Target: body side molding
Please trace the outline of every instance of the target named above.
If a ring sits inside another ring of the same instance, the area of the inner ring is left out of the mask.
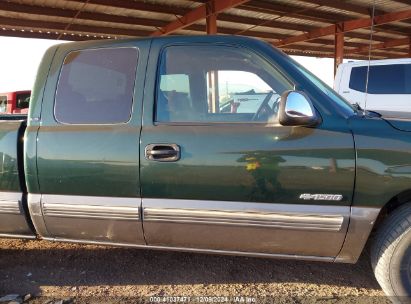
[[[150,246],[185,248],[195,248],[199,250],[213,250],[231,252],[241,252],[258,253],[270,255],[283,255],[336,257],[340,250],[345,238],[349,221],[350,209],[348,205],[335,205],[293,204],[263,203],[238,201],[223,201],[143,198],[142,202],[143,224],[146,242]]]
[[[18,200],[16,201],[6,201],[0,200],[0,213],[3,214],[21,214],[20,209],[20,204]]]
[[[155,249],[249,256],[273,258],[284,258],[355,263],[361,253],[379,213],[380,208],[313,205],[298,205],[231,202],[160,199],[143,199],[143,210],[139,211],[141,198],[131,198],[92,197],[29,194],[28,199],[31,216],[37,231],[42,238],[54,241],[63,241],[80,243],[108,245]],[[314,233],[331,233],[342,235],[347,231],[346,237],[339,254],[335,256],[294,254],[269,252],[244,251],[240,248],[235,250],[198,248],[193,244],[186,247],[155,244],[134,243],[115,238],[109,239],[79,239],[75,237],[50,234],[46,226],[47,218],[82,220],[97,220],[106,219],[110,221],[127,222],[124,227],[129,229],[131,223],[135,223],[140,227],[142,217],[146,223],[170,223],[196,225],[210,225],[216,227],[225,225],[232,226],[283,229],[286,236],[294,229],[296,234],[305,230]],[[33,236],[1,233],[1,237],[35,238]],[[64,210],[67,206],[70,210]]]
[[[6,237],[25,238],[32,238],[35,236],[30,226],[26,217],[26,212],[24,211],[23,200],[24,200],[23,193],[19,192],[0,192],[0,236]]]
[[[39,234],[43,237],[74,239],[86,241],[105,242],[111,243],[114,242],[132,244],[145,244],[142,227],[141,214],[141,198],[137,197],[120,197],[65,195],[42,194],[40,198],[39,210],[35,210],[39,215],[36,221],[43,231]],[[42,215],[40,220],[40,212]]]
[[[193,224],[200,223],[214,225],[228,225],[249,226],[277,228],[292,229],[338,231],[341,229],[344,218],[342,215],[301,214],[295,214],[275,212],[270,212],[264,213],[252,211],[248,212],[244,211],[232,211],[202,210],[184,209],[166,208],[162,209],[158,208],[144,208],[144,222],[155,221],[189,223]]]
[[[123,220],[135,222],[141,220],[140,211],[140,198],[93,197],[89,196],[52,195],[28,194],[28,204],[33,223],[40,236],[49,238],[52,234],[47,230],[46,218],[54,217],[57,218],[88,219]]]
[[[348,220],[349,207],[341,206],[301,205],[297,205],[258,203],[206,201],[165,199],[143,199],[143,214],[144,222],[163,222],[196,224],[197,223],[213,225],[231,225],[275,228],[332,231],[336,232],[341,230],[344,222]]]
[[[83,218],[107,219],[126,220],[134,220],[138,221],[140,217],[139,212],[139,207],[107,206],[86,205],[66,204],[44,203],[43,206],[43,211],[46,216],[62,217]]]
[[[135,198],[87,196],[54,195],[42,194],[41,199],[42,211],[45,217],[61,217],[78,218],[127,220],[136,221],[140,221],[140,208],[141,198]]]
[[[22,214],[21,203],[22,197],[22,193],[18,192],[0,192],[0,214],[2,213],[17,214]]]

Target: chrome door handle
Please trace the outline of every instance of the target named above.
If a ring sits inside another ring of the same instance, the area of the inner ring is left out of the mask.
[[[145,157],[147,160],[165,162],[174,162],[179,160],[180,158],[180,148],[178,145],[174,144],[150,144],[145,147]]]

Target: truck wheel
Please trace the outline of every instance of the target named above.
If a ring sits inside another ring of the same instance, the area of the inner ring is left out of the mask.
[[[407,203],[392,212],[385,220],[377,232],[377,235],[372,245],[371,252],[371,263],[377,280],[385,293],[389,296],[396,297],[395,302],[408,302],[411,295],[411,203]]]

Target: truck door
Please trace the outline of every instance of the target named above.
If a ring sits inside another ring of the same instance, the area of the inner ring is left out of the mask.
[[[86,45],[87,49],[71,50],[69,45],[58,48],[50,73],[43,101],[41,124],[38,134],[37,153],[38,181],[41,194],[40,201],[45,228],[44,237],[73,240],[109,243],[144,244],[140,215],[139,158],[139,137],[141,125],[141,108],[142,88],[149,44],[142,41],[137,43],[122,43],[106,47],[99,47],[98,42],[94,45]]]
[[[150,62],[159,62],[158,74],[147,81],[140,155],[144,231],[148,245],[241,253],[272,254],[330,258],[337,255],[342,245],[347,227],[354,180],[354,152],[352,134],[343,123],[334,122],[333,127],[324,123],[316,128],[281,126],[275,121],[279,95],[295,86],[276,67],[264,58],[245,47],[226,45],[177,45],[160,48],[153,42],[151,55]]]

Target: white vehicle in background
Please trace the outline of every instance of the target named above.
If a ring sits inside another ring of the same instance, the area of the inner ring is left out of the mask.
[[[337,92],[351,103],[358,103],[360,107],[370,110],[397,112],[411,112],[411,57],[404,59],[398,59],[376,60],[370,61],[370,65],[368,85],[368,95],[366,99],[366,81],[368,65],[368,61],[363,61],[344,63],[339,66],[335,77],[334,88]]]

